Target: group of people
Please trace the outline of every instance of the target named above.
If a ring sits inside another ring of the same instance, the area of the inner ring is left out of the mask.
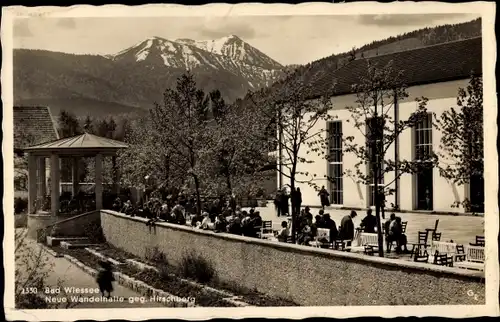
[[[195,198],[184,198],[180,195],[175,197],[169,196],[164,200],[157,194],[153,194],[150,198],[141,205],[134,206],[130,200],[123,203],[117,197],[113,205],[113,209],[128,215],[141,217],[149,219],[147,225],[152,226],[155,222],[160,221],[182,225],[188,224],[196,228],[247,236],[252,237],[257,237],[262,223],[262,219],[259,212],[254,210],[253,208],[248,211],[243,210],[233,202],[235,198],[229,198],[225,203],[221,203],[219,199],[205,205],[201,213],[197,212],[197,208],[190,205],[195,203]]]
[[[236,205],[233,198],[229,198],[224,202],[220,199],[207,204],[200,213],[197,210],[194,196],[188,197],[180,193],[175,196],[170,195],[163,199],[158,194],[154,194],[140,206],[134,206],[129,199],[123,203],[117,197],[113,205],[113,209],[131,216],[139,216],[149,219],[148,226],[159,220],[171,223],[183,225],[188,224],[199,229],[209,230],[253,237],[257,237],[262,225],[262,219],[259,212],[252,208],[247,212]],[[297,243],[303,245],[310,245],[311,241],[316,239],[318,228],[330,230],[329,239],[321,242],[333,244],[335,240],[346,241],[349,247],[356,235],[356,229],[353,219],[358,216],[355,210],[342,218],[339,227],[324,209],[328,204],[328,193],[323,186],[319,193],[321,199],[322,207],[317,215],[313,216],[309,206],[301,209],[302,199],[300,188],[292,189],[290,196],[285,189],[278,191],[275,201],[278,216],[289,216],[288,201],[292,199],[292,209],[297,215],[294,222],[290,221],[282,221],[281,228],[276,235],[277,239],[282,242],[289,242],[292,234],[290,224],[295,225],[296,239]],[[396,252],[407,252],[407,239],[404,233],[401,218],[391,214],[390,218],[383,225],[388,253],[390,252],[392,244],[396,242]],[[360,230],[367,233],[377,233],[377,218],[373,215],[372,210],[368,209],[366,215],[360,223]]]
[[[319,214],[314,217],[314,221],[309,207],[305,207],[296,219],[297,235],[297,243],[303,245],[310,245],[311,241],[316,239],[318,228],[329,229],[329,240],[319,240],[320,242],[333,244],[335,240],[341,240],[346,242],[346,246],[350,246],[356,235],[356,228],[353,220],[357,215],[356,211],[352,211],[347,215],[343,217],[339,227],[335,222],[323,209],[319,210]],[[407,237],[404,232],[401,218],[392,213],[389,219],[383,224],[387,249],[389,253],[394,242],[396,246],[395,252],[400,253],[404,252],[408,254],[407,243]],[[363,232],[370,233],[377,233],[377,219],[373,214],[372,210],[368,209],[366,215],[361,221],[359,229]],[[282,228],[278,233],[278,240],[283,242],[288,240],[291,235],[286,221],[282,221]]]
[[[278,190],[276,194],[274,199],[274,203],[276,211],[278,217],[283,216],[290,216],[289,201],[291,199],[292,212],[299,214],[301,212],[302,200],[302,194],[300,188],[291,188],[291,192],[289,194],[286,186],[285,188]],[[330,205],[329,196],[330,195],[323,185],[318,194],[320,201],[322,209]]]
[[[228,207],[220,214],[214,216],[207,212],[200,215],[197,214],[192,217],[190,222],[191,226],[199,229],[212,230],[215,232],[223,232],[237,235],[241,235],[251,237],[258,237],[258,235],[261,230],[262,222],[262,218],[259,211],[255,211],[253,208],[248,211],[243,210],[238,206],[234,210],[230,207]]]
[[[283,216],[289,216],[291,215],[289,207],[289,200],[291,200],[292,212],[299,213],[302,203],[302,194],[299,188],[292,188],[290,194],[288,192],[286,188],[277,191],[274,199],[274,203],[276,211],[278,217]]]

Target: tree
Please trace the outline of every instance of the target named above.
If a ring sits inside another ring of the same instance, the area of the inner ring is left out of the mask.
[[[27,229],[16,229],[15,234],[15,247],[14,251],[15,255],[15,304],[17,309],[52,309],[63,308],[67,309],[77,306],[78,303],[70,301],[63,303],[52,304],[44,300],[42,292],[46,286],[46,281],[49,276],[50,272],[53,268],[54,264],[49,261],[49,258],[42,247],[34,241],[29,241],[27,237]],[[60,288],[63,297],[69,298],[62,286],[64,281],[58,278],[57,285],[51,285]]]
[[[181,169],[187,168],[187,174],[193,181],[197,204],[197,212],[201,213],[201,189],[203,174],[203,168],[200,161],[200,154],[206,143],[206,138],[210,131],[207,131],[209,99],[203,90],[198,89],[192,73],[188,72],[178,79],[176,89],[167,89],[164,94],[163,104],[155,104],[155,108],[151,109],[151,114],[153,126],[156,132],[161,133],[160,141],[162,145],[171,152],[174,157],[173,161]]]
[[[83,130],[78,120],[74,114],[63,109],[60,113],[58,121],[59,129],[59,134],[60,138],[66,138],[71,137],[82,134]],[[67,158],[61,158],[61,181],[66,182],[72,180],[72,160]]]
[[[468,85],[466,89],[462,88],[459,89],[457,99],[457,107],[452,107],[448,110],[442,113],[441,117],[435,116],[435,125],[442,133],[440,145],[440,162],[439,167],[440,175],[458,185],[470,184],[474,178],[481,178],[480,183],[484,175],[483,124],[483,90],[482,77],[478,76],[472,75]],[[472,204],[468,197],[463,200],[458,202],[455,206],[462,204],[469,212],[472,208],[476,208],[482,209],[481,205]]]
[[[84,131],[89,133],[93,133],[94,129],[94,121],[91,117],[90,115],[87,115],[86,119],[85,119],[83,127]]]
[[[422,165],[431,166],[438,161],[432,151],[425,151],[419,155],[418,160],[400,160],[396,158],[392,159],[387,157],[388,150],[393,147],[399,136],[404,131],[414,127],[425,119],[428,115],[426,107],[427,98],[420,98],[416,99],[418,107],[406,120],[400,120],[394,117],[396,103],[408,97],[406,88],[402,81],[403,71],[395,72],[392,67],[392,61],[385,66],[379,67],[368,62],[366,76],[361,77],[359,83],[353,86],[353,91],[356,96],[356,106],[348,106],[347,109],[350,113],[350,119],[346,121],[351,123],[358,131],[364,142],[358,140],[353,136],[347,136],[342,139],[344,153],[351,153],[357,158],[358,162],[354,164],[354,171],[347,169],[344,174],[365,185],[373,185],[372,193],[374,200],[376,212],[379,248],[379,255],[383,258],[383,240],[380,211],[386,196],[394,193],[393,183],[404,173],[414,173],[420,170]],[[385,173],[394,172],[394,180],[384,184]]]
[[[206,186],[216,194],[226,193],[230,195],[237,194],[252,193],[262,178],[259,174],[261,168],[269,162],[268,151],[266,147],[266,141],[262,140],[263,123],[259,119],[252,111],[239,107],[237,103],[229,107],[216,91],[210,93],[213,118],[210,123],[210,135],[203,151],[203,162],[207,169],[208,180]],[[225,190],[220,188],[225,186]]]
[[[59,128],[59,136],[62,138],[72,137],[77,135],[82,134],[82,129],[76,116],[70,112],[63,110],[60,113],[58,122]]]
[[[177,165],[184,165],[183,161],[178,159],[178,155],[173,154],[169,149],[169,145],[163,144],[162,134],[156,131],[150,115],[137,119],[129,124],[130,128],[125,135],[124,141],[129,145],[129,148],[120,151],[118,157],[118,164],[122,172],[121,174],[124,182],[131,185],[144,184],[146,176],[154,175],[159,182],[159,188],[166,189],[172,186],[181,186],[184,180],[186,171],[185,167],[179,169]]]
[[[314,163],[314,160],[307,156],[311,153],[322,154],[322,145],[325,129],[321,126],[317,126],[319,121],[326,121],[332,118],[328,113],[332,106],[329,94],[317,99],[311,99],[312,88],[301,75],[293,80],[289,78],[285,85],[277,91],[265,96],[258,93],[249,96],[256,110],[263,116],[261,122],[267,120],[266,125],[270,123],[277,127],[278,149],[276,159],[277,168],[279,173],[290,180],[290,187],[291,191],[295,190],[297,183],[305,183],[317,187],[313,181],[316,175],[299,170],[299,165]],[[292,239],[295,243],[296,225],[292,224]],[[296,218],[295,207],[292,207],[292,222],[296,223]]]
[[[27,190],[28,178],[28,158],[27,153],[24,153],[21,149],[41,143],[39,137],[39,135],[33,127],[24,119],[16,120],[14,135],[14,140],[16,148],[20,150],[16,150],[14,154],[14,180],[18,183],[16,188],[23,190]]]

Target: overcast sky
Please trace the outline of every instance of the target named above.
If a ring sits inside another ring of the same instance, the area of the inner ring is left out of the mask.
[[[372,41],[382,39],[425,27],[469,21],[479,16],[475,14],[420,14],[414,15],[286,16],[216,17],[211,18],[188,17],[114,18],[17,18],[14,25],[14,48],[22,48],[41,49],[71,53],[104,54],[116,53],[149,37],[157,36],[173,40],[180,38],[189,38],[199,40],[215,39],[231,34],[236,35],[282,64],[304,64],[336,53],[348,51],[354,46],[359,47]]]

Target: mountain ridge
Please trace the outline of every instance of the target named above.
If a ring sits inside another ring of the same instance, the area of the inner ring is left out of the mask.
[[[148,108],[153,106],[153,102],[161,101],[164,89],[175,87],[177,77],[187,70],[192,71],[200,87],[207,91],[219,89],[226,100],[232,101],[251,90],[255,90],[272,84],[283,75],[286,68],[236,36],[223,37],[218,52],[210,52],[201,48],[202,41],[191,40],[192,44],[180,43],[156,36],[150,37],[115,54],[107,55],[80,55],[40,50],[14,49],[14,94],[16,102],[57,99],[65,102],[69,100],[86,101],[108,101],[115,104],[112,110],[116,110],[116,104],[124,106],[127,111],[132,107]]]

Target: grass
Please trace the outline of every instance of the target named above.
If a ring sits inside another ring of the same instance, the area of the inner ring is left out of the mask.
[[[195,253],[188,253],[183,256],[179,269],[179,270],[183,277],[192,279],[198,282],[202,283],[206,283],[211,281],[216,275],[215,269],[211,263],[200,255]]]

